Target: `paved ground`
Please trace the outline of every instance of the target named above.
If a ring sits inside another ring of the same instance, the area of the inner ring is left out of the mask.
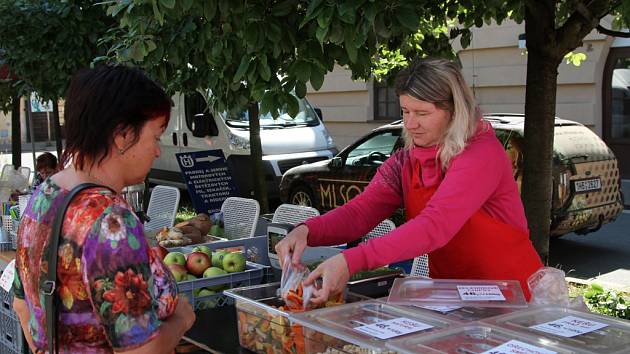
[[[586,280],[593,280],[599,283],[610,283],[611,287],[630,290],[630,210],[625,210],[615,222],[605,225],[597,232],[585,235],[570,234],[559,239],[552,240],[550,244],[550,256],[549,265],[557,267],[565,271],[567,276]]]

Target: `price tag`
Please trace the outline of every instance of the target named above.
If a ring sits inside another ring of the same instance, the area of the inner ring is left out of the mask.
[[[0,287],[2,287],[6,292],[10,291],[13,285],[15,269],[15,259],[13,259],[5,268],[1,276],[0,277]]]
[[[557,320],[532,326],[530,328],[544,332],[564,337],[572,337],[594,331],[609,326],[606,324],[589,320],[574,316],[567,316]]]
[[[487,351],[486,351],[481,354],[557,354],[557,352],[552,351],[525,343],[515,340],[511,340],[499,346]]]
[[[457,287],[460,297],[463,301],[504,301],[506,300],[500,289],[497,285],[458,285]]]
[[[354,328],[355,330],[379,339],[387,339],[432,328],[433,326],[427,324],[402,317],[394,319],[361,326]]]
[[[415,305],[418,307],[430,310],[439,312],[446,313],[462,308],[462,306],[458,306],[450,305],[452,306],[446,305],[441,306],[439,305]]]

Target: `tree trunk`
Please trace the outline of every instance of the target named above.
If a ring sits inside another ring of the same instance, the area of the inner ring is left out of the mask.
[[[54,136],[56,143],[56,147],[57,155],[60,159],[63,150],[62,139],[61,128],[60,124],[59,111],[58,100],[54,99],[52,102],[53,106],[53,120],[54,132]]]
[[[268,200],[265,175],[262,159],[262,149],[260,135],[259,106],[256,102],[250,104],[248,109],[249,119],[250,141],[250,154],[252,167],[253,171],[252,176],[252,183],[254,191],[254,198],[259,202],[262,214],[269,213]]]
[[[16,167],[21,166],[21,142],[20,107],[20,102],[21,98],[16,94],[12,99],[11,119],[12,133],[12,164]]]
[[[563,56],[558,56],[554,47],[555,41],[553,1],[542,4],[538,2],[535,7],[526,6],[526,40],[528,52],[526,81],[524,171],[522,187],[522,196],[530,231],[530,238],[542,260],[546,264],[549,253],[549,237],[552,201],[552,164],[557,78],[558,74],[557,69]]]

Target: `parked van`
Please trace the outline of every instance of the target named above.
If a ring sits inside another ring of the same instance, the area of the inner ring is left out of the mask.
[[[249,126],[247,110],[236,115],[206,111],[206,101],[200,93],[184,94],[173,95],[173,105],[168,126],[161,138],[161,156],[154,161],[149,177],[151,183],[171,185],[184,189],[186,188],[175,154],[214,149],[221,149],[225,156],[233,178],[241,196],[252,197],[252,165],[250,161]],[[274,119],[269,113],[260,117],[260,132],[265,176],[269,197],[273,198],[279,195],[279,183],[284,172],[293,167],[303,164],[332,158],[338,151],[332,138],[323,124],[320,111],[313,108],[306,99],[299,99],[299,112],[295,117],[291,117],[285,112],[280,112],[279,118]]]

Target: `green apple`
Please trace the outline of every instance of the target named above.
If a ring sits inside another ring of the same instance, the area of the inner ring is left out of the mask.
[[[219,250],[212,253],[212,266],[219,268],[223,268],[223,257],[230,252],[222,250]]]
[[[199,279],[194,275],[189,273],[189,274],[186,275],[186,277],[185,281],[189,281]]]
[[[199,301],[198,304],[198,308],[201,309],[207,309],[216,307],[218,300],[216,299],[209,299],[207,300]],[[215,295],[219,292],[206,288],[202,288],[196,297],[202,297]]]
[[[241,272],[246,269],[246,257],[240,252],[231,252],[223,257],[223,269],[230,273]]]
[[[227,274],[227,272],[220,268],[216,267],[210,267],[203,273],[203,277],[206,278],[223,275]],[[220,285],[211,286],[206,288],[208,290],[216,291],[220,291],[224,288],[224,284],[220,284]]]
[[[186,256],[181,252],[173,251],[175,252],[170,252],[165,256],[163,261],[166,265],[177,264],[182,265],[180,266],[185,266],[186,262]]]
[[[201,252],[206,254],[211,260],[212,258],[212,251],[208,246],[202,245],[197,245],[199,246],[195,246],[192,250],[192,252]]]
[[[178,282],[188,280],[187,277],[187,271],[185,267],[185,266],[179,264],[173,263],[173,264],[166,265],[173,275],[177,283]]]
[[[221,227],[217,224],[214,224],[210,229],[209,234],[215,236],[221,236],[219,235]]]

